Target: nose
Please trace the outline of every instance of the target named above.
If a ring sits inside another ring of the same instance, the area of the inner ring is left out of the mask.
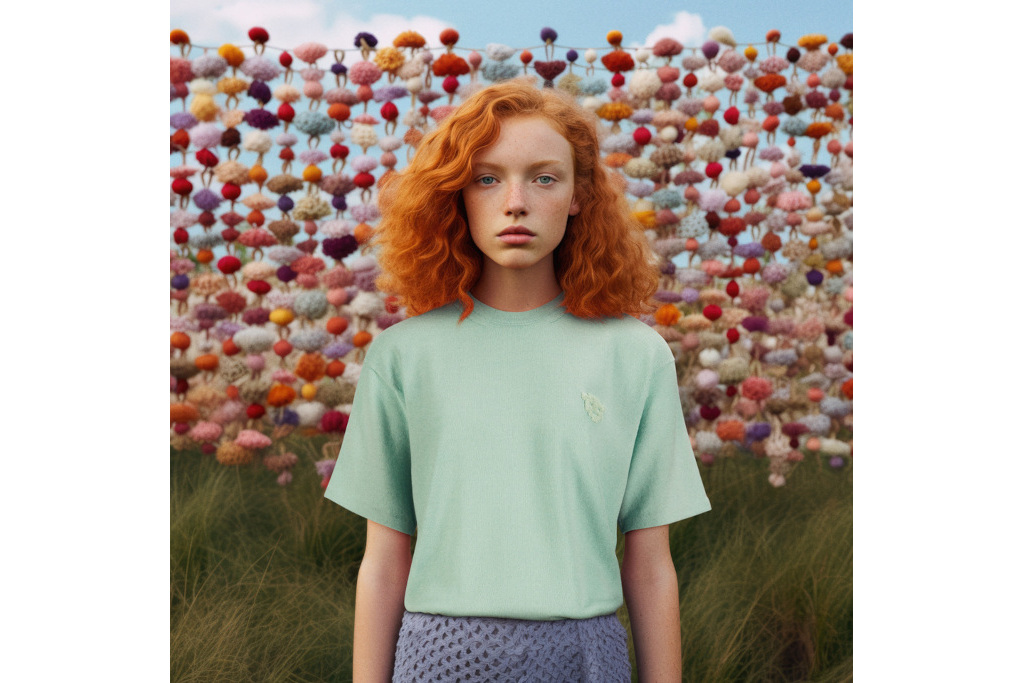
[[[509,216],[519,216],[526,214],[526,206],[525,191],[521,183],[515,182],[510,182],[506,193],[505,202],[505,214]]]

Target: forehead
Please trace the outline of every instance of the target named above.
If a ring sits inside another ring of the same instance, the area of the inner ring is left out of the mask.
[[[571,145],[547,118],[538,116],[511,117],[501,121],[499,136],[492,144],[480,150],[473,158],[473,162],[490,164],[509,163],[520,161],[534,161],[542,159],[573,165],[573,155]]]

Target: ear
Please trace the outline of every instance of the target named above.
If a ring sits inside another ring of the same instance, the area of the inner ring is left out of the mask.
[[[580,212],[580,207],[574,195],[570,205],[569,211],[569,215],[572,216],[578,215]]]

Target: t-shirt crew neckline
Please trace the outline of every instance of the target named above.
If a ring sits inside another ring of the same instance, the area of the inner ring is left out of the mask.
[[[547,303],[533,309],[518,312],[506,311],[494,308],[483,303],[470,294],[473,302],[473,310],[467,318],[481,324],[514,326],[535,324],[550,321],[562,316],[567,312],[562,306],[564,298],[564,292],[560,292],[556,297]]]

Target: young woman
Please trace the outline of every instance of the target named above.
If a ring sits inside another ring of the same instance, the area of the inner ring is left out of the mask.
[[[641,681],[679,681],[681,664],[677,574],[669,551],[668,524],[710,509],[691,450],[679,400],[673,355],[661,336],[633,316],[653,310],[647,303],[658,277],[642,230],[602,165],[594,118],[563,93],[515,81],[489,87],[472,96],[423,139],[411,164],[380,190],[382,218],[375,236],[382,273],[377,286],[400,297],[411,317],[379,333],[365,357],[347,431],[326,496],[367,519],[367,541],[357,583],[353,666],[355,681],[629,681],[630,671],[625,630],[615,615],[625,596]],[[626,535],[621,571],[616,557],[617,525]]]

